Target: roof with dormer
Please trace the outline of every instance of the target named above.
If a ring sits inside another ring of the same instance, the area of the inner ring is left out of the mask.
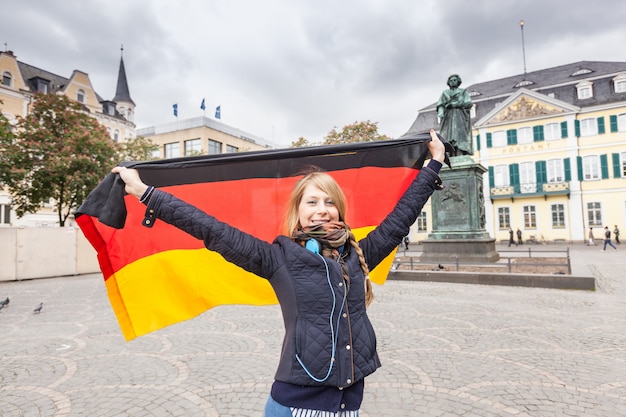
[[[524,89],[555,99],[567,104],[581,108],[603,105],[626,101],[626,93],[614,93],[613,78],[620,74],[626,74],[626,62],[586,61],[580,61],[569,64],[475,84],[465,87],[475,105],[476,116],[472,119],[472,124],[482,119],[508,98]],[[438,122],[436,108],[436,101],[431,104],[419,110],[416,118],[407,133],[425,132],[433,128],[438,129]],[[589,82],[593,84],[593,97],[582,100],[578,99],[576,86],[582,82]]]

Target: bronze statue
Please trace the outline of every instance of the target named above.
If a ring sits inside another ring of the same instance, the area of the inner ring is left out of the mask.
[[[466,90],[459,87],[462,81],[459,75],[453,74],[447,79],[448,90],[443,91],[437,105],[437,112],[440,122],[440,133],[455,149],[455,156],[473,154],[472,143],[472,132],[470,118],[470,110],[472,106],[472,102]]]

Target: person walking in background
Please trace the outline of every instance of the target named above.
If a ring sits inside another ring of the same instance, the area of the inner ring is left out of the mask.
[[[513,229],[509,226],[509,242],[508,246],[514,245],[517,246],[517,244],[515,241],[514,237],[514,233]]]
[[[617,248],[612,244],[611,239],[611,231],[610,231],[608,226],[605,226],[604,231],[605,238],[604,241],[603,251],[605,251],[607,245],[611,246],[616,252]]]
[[[588,245],[591,246],[595,246],[595,240],[593,232],[593,228],[591,226],[589,229],[588,241]]]
[[[615,237],[615,241],[618,245],[619,244],[621,243],[619,239],[619,233],[620,233],[619,229],[617,225],[616,226],[615,224],[613,233]]]
[[[403,242],[405,246],[405,250],[409,250],[409,246],[410,240],[408,236],[405,236],[403,240]]]
[[[522,236],[522,232],[519,227],[516,232],[517,235],[517,239],[518,245],[522,245],[523,243]]]

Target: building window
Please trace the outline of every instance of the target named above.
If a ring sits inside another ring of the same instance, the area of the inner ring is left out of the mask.
[[[536,207],[534,206],[524,206],[523,208],[524,226],[526,229],[536,229],[537,226],[536,221]]]
[[[533,132],[532,128],[528,127],[525,127],[517,129],[517,138],[518,144],[524,144],[533,143]]]
[[[417,231],[420,232],[426,232],[427,230],[427,213],[425,212],[421,212],[417,218]]]
[[[544,135],[546,140],[556,140],[561,139],[561,127],[559,123],[549,123],[551,124],[546,124],[544,127]]]
[[[601,206],[601,202],[592,202],[588,203],[587,202],[587,206],[588,226],[602,226]]]
[[[119,141],[119,137],[120,133],[119,129],[116,129],[114,130],[113,139],[116,143],[117,142]]]
[[[614,92],[617,93],[622,93],[626,92],[626,74],[621,74],[619,75],[613,79],[614,85]]]
[[[231,145],[226,145],[226,153],[235,153],[239,152],[239,148]]]
[[[11,218],[10,220],[11,206],[8,204],[0,204],[0,224],[10,224]]]
[[[201,139],[197,138],[197,139],[186,140],[184,143],[184,148],[185,156],[201,155]]]
[[[577,90],[578,99],[580,100],[592,98],[593,96],[593,92],[592,83],[587,81],[585,81],[580,83],[576,86]]]
[[[2,84],[6,86],[11,87],[12,85],[12,76],[10,72],[6,71],[2,73]]]
[[[547,161],[547,179],[548,183],[559,183],[564,181],[564,165],[562,159],[552,159]]]
[[[595,180],[600,179],[601,172],[600,161],[599,157],[596,155],[587,156],[583,157],[583,180]]]
[[[84,90],[80,89],[79,89],[77,93],[77,101],[81,103],[84,103],[85,98],[85,94]]]
[[[221,149],[222,143],[220,142],[209,139],[208,142],[208,154],[219,154],[223,151]]]
[[[563,204],[551,204],[552,226],[554,228],[565,228],[565,210]]]
[[[509,170],[509,165],[498,165],[494,167],[494,187],[506,187],[510,185]]]
[[[617,116],[617,124],[618,130],[619,132],[623,132],[626,131],[626,112],[625,114],[621,114]]]
[[[537,189],[535,167],[535,162],[525,162],[519,164],[520,182],[520,193],[536,193]]]
[[[165,158],[173,158],[180,157],[180,144],[179,142],[175,142],[173,143],[164,144]]]
[[[48,82],[40,79],[38,80],[37,81],[37,92],[40,93],[46,94],[49,92],[49,88]]]
[[[507,207],[499,207],[498,210],[498,221],[499,229],[508,229],[510,226],[510,209]]]
[[[622,152],[621,155],[621,164],[622,178],[626,178],[626,152]]]
[[[493,133],[492,138],[492,147],[503,147],[507,145],[507,138],[506,131],[497,131]]]
[[[580,130],[581,136],[593,136],[597,135],[597,120],[594,118],[588,118],[580,121]]]

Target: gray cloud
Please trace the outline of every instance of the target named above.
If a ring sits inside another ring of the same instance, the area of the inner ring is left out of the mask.
[[[436,101],[450,73],[460,73],[466,85],[523,73],[523,61],[520,22],[523,18],[527,71],[531,71],[583,60],[623,61],[624,57],[619,47],[626,42],[626,6],[620,0],[606,0],[599,4],[566,0],[513,2],[490,0],[463,1],[395,0],[290,2],[285,0],[192,1],[180,3],[157,0],[64,1],[62,9],[56,1],[34,0],[15,3],[0,29],[1,39],[22,61],[67,77],[76,68],[88,73],[96,90],[105,98],[113,98],[121,44],[124,44],[124,58],[132,96],[137,105],[136,121],[140,127],[174,120],[170,106],[177,101],[181,118],[201,116],[200,101],[205,98],[209,117],[216,105],[222,105],[222,122],[285,145],[301,136],[318,141],[333,128],[364,120],[379,122],[379,132],[398,137],[410,127],[419,109]]]

